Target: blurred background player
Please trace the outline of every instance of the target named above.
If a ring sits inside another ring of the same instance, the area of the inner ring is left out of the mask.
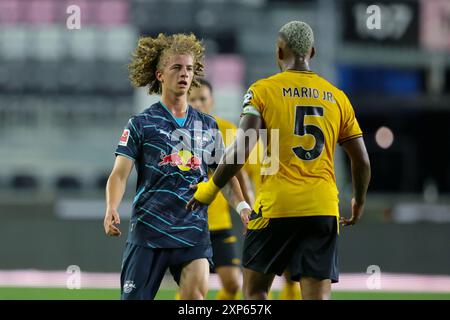
[[[279,296],[279,300],[301,300],[302,298],[301,293],[301,289],[297,281],[294,281],[291,279],[290,272],[287,268],[283,274],[283,285],[280,292]],[[270,292],[272,292],[271,290],[269,293],[269,298],[270,296]]]
[[[214,119],[190,107],[187,102],[187,95],[192,85],[197,86],[196,78],[202,75],[203,70],[204,48],[194,35],[176,34],[169,36],[159,34],[156,38],[144,37],[140,39],[129,66],[131,83],[137,87],[149,87],[149,94],[161,94],[161,100],[130,119],[121,137],[116,152],[117,157],[106,187],[107,208],[104,221],[105,232],[111,236],[120,236],[118,207],[124,194],[127,180],[133,167],[136,166],[138,179],[128,237],[123,257],[121,280],[121,299],[153,299],[168,268],[179,285],[180,299],[204,299],[207,293],[209,270],[209,260],[212,256],[205,206],[200,206],[191,211],[186,210],[187,200],[194,191],[189,186],[207,178],[208,167],[214,168],[218,163],[210,155],[223,153],[223,142],[219,134],[211,135],[203,134],[211,129],[218,129]],[[207,141],[206,145],[190,145],[193,138],[185,139],[183,135],[198,136],[198,123],[201,124],[201,141]],[[244,201],[236,178],[232,183],[235,205]],[[202,150],[212,144],[213,148],[209,154]]]
[[[217,300],[235,300],[239,298],[239,291],[241,284],[241,275],[240,256],[237,251],[236,246],[236,237],[232,231],[232,224],[230,208],[224,196],[220,193],[217,197],[208,207],[208,222],[213,250],[213,255],[212,260],[214,264],[212,271],[218,273],[222,286],[216,297]],[[203,79],[199,79],[200,86],[192,89],[188,97],[189,104],[200,111],[211,115],[214,105],[213,90],[211,84],[207,81]],[[236,126],[230,122],[219,117],[214,116],[225,142],[225,146],[229,146],[233,141],[236,131]],[[244,196],[249,203],[253,203],[254,197],[247,174],[243,169],[237,173],[236,177],[239,181]]]
[[[277,63],[281,72],[271,77],[257,81],[249,89],[244,100],[244,108],[237,137],[233,146],[228,149],[223,160],[211,180],[199,184],[193,199],[202,203],[210,203],[223,186],[240,170],[243,164],[233,162],[237,155],[245,153],[246,160],[256,141],[245,142],[245,132],[267,128],[269,136],[273,134],[270,130],[275,129],[279,137],[275,147],[269,137],[268,154],[279,147],[279,153],[270,160],[279,162],[279,170],[264,177],[251,216],[241,216],[243,223],[248,222],[248,231],[245,238],[243,255],[244,277],[244,296],[248,299],[266,299],[275,275],[280,275],[289,266],[292,280],[300,281],[303,299],[331,299],[331,283],[339,281],[337,247],[339,219],[338,195],[334,170],[334,153],[337,143],[341,144],[351,161],[353,188],[353,196],[351,204],[351,219],[341,218],[342,225],[353,225],[360,219],[364,206],[370,175],[370,165],[361,130],[349,100],[344,93],[310,70],[309,61],[315,54],[313,31],[307,23],[292,20],[280,29],[277,40]]]

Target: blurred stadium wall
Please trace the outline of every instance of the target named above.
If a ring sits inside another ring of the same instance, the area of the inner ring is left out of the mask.
[[[289,20],[305,20],[315,30],[317,53],[311,68],[347,92],[353,104],[363,130],[371,159],[373,176],[364,217],[359,225],[341,229],[340,250],[341,272],[364,273],[369,265],[378,265],[384,272],[450,275],[450,59],[450,2],[445,0],[409,1],[405,0],[377,1],[381,14],[381,29],[369,29],[367,8],[373,2],[364,0],[333,1],[329,0],[287,1],[253,0],[130,0],[0,0],[0,270],[28,269],[65,270],[68,265],[78,265],[84,271],[119,272],[125,235],[120,240],[105,237],[102,226],[105,181],[114,161],[114,150],[122,129],[130,115],[145,108],[159,98],[146,96],[145,90],[133,90],[127,80],[126,64],[139,35],[155,35],[161,32],[193,32],[203,39],[207,49],[207,77],[215,85],[216,114],[238,123],[241,97],[253,81],[277,72],[274,60],[274,42],[278,29]],[[342,214],[349,215],[351,188],[348,162],[339,149],[336,155]],[[68,5],[78,5],[81,10],[81,29],[69,30],[66,25]],[[128,185],[126,200],[121,210],[122,230],[126,230],[135,183],[134,175]],[[235,233],[240,236],[241,228],[235,215]]]

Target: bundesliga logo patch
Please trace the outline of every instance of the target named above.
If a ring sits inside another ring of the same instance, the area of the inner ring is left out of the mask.
[[[121,137],[119,141],[119,145],[122,146],[127,146],[128,141],[130,132],[128,129],[124,129],[124,130]]]

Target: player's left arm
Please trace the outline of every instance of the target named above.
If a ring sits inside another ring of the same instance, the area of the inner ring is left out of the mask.
[[[366,199],[366,195],[371,176],[370,160],[362,137],[358,137],[347,141],[341,145],[351,160],[351,167],[353,190],[353,195],[351,203],[352,207],[352,214],[351,218],[347,218],[341,217],[340,221],[344,226],[357,224],[363,212]]]

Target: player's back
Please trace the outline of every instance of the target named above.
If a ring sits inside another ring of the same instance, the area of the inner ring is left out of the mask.
[[[271,158],[273,169],[273,161],[278,161],[279,167],[275,174],[263,176],[261,188],[255,206],[255,211],[261,211],[264,217],[272,218],[279,217],[322,215],[338,215],[338,200],[333,161],[336,143],[363,135],[355,118],[352,106],[344,93],[313,72],[288,70],[257,82],[251,87],[244,104],[253,106],[258,110],[268,131],[268,154]],[[272,145],[271,138],[273,134],[272,130],[278,130],[279,138],[276,142],[279,146]]]

